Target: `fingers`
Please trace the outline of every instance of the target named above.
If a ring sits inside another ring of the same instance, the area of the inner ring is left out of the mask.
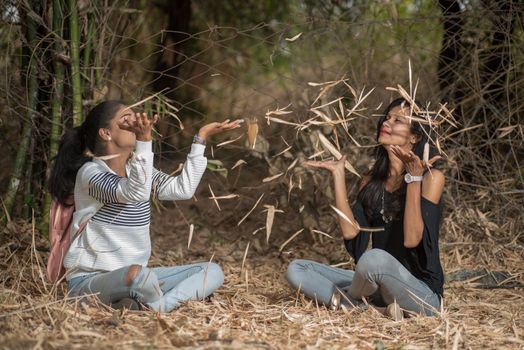
[[[307,161],[303,162],[303,164],[304,166],[312,168],[321,168],[328,169],[329,171],[329,166],[325,163],[327,162],[315,161]]]
[[[144,113],[140,114],[138,114],[136,120],[136,124],[139,129],[142,129],[144,126]]]
[[[443,158],[439,155],[432,157],[429,161],[428,159],[427,165],[430,167],[432,167],[435,162]]]
[[[241,127],[241,124],[245,121],[242,119],[238,119],[232,122],[229,122],[229,118],[226,122],[223,123],[222,128],[224,130],[229,130]]]
[[[403,150],[399,147],[395,145],[390,146],[390,148],[391,151],[396,157],[401,159],[402,160],[405,158],[405,154]]]

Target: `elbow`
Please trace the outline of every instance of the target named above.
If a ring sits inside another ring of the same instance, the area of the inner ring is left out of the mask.
[[[414,233],[410,235],[409,234],[407,239],[406,237],[404,240],[404,247],[407,248],[415,248],[419,245],[422,240],[422,236],[423,232],[421,230],[420,233]]]
[[[342,230],[342,235],[345,241],[346,240],[351,240],[353,239],[357,236],[360,231],[352,231]]]
[[[409,241],[405,240],[404,241],[404,247],[409,249],[410,248],[415,248],[419,245],[420,241],[412,240]]]
[[[188,200],[192,198],[194,196],[195,192],[196,191],[189,191],[185,192],[179,193],[180,194],[176,197],[180,200]]]

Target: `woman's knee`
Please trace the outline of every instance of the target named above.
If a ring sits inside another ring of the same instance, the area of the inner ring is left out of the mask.
[[[306,272],[308,268],[308,260],[296,259],[291,262],[288,266],[286,273],[286,278],[291,285],[295,288],[300,288],[302,283],[304,279],[304,272]]]
[[[218,264],[211,262],[210,263],[206,263],[203,267],[209,280],[211,280],[215,283],[219,285],[222,285],[224,281],[224,274],[221,268]]]
[[[138,265],[131,265],[128,269],[126,276],[126,285],[134,290],[138,298],[145,302],[152,300],[156,300],[160,298],[162,294],[157,277],[149,268]]]
[[[387,252],[381,249],[374,248],[364,253],[359,260],[356,266],[355,271],[357,273],[364,274],[362,275],[372,274],[376,272],[381,271],[386,267],[390,266],[392,256]]]

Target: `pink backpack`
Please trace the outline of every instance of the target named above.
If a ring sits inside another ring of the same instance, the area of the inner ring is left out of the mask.
[[[70,229],[75,208],[74,205],[67,207],[55,200],[53,200],[51,204],[49,220],[49,229],[50,251],[47,266],[47,271],[48,279],[53,283],[61,281],[65,274],[65,269],[63,262],[71,244],[71,240]],[[81,225],[78,232],[80,232],[87,226],[87,221]]]

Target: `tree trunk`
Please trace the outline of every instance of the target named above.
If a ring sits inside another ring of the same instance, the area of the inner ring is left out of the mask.
[[[463,28],[464,22],[461,16],[461,10],[458,1],[454,0],[439,0],[439,5],[443,15],[443,24],[444,30],[441,49],[439,54],[438,65],[438,76],[440,89],[443,95],[443,100],[454,104],[459,102],[463,96],[463,92],[460,90],[461,52],[460,47],[461,45],[460,40],[463,33]]]
[[[53,160],[57,153],[62,127],[62,110],[64,87],[64,67],[58,56],[62,53],[63,49],[59,38],[63,37],[62,23],[63,25],[63,16],[61,0],[53,0],[53,30],[56,34],[58,38],[55,38],[54,45],[55,56],[53,60],[53,67],[54,71],[53,80],[53,94],[52,101],[51,124],[49,155],[49,166],[51,166]],[[50,193],[46,190],[44,201],[42,230],[45,236],[48,236],[49,211],[52,198]]]
[[[191,14],[191,5],[190,0],[170,0],[165,3],[165,9],[168,15],[168,23],[162,44],[164,49],[159,56],[158,62],[155,71],[157,72],[154,81],[154,87],[155,91],[160,91],[164,89],[170,89],[164,94],[168,97],[174,99],[175,97],[173,90],[177,85],[180,65],[184,58],[180,53],[182,44],[179,43],[188,36],[183,33],[188,33]]]
[[[82,84],[80,74],[80,33],[78,15],[77,0],[69,0],[69,29],[70,33],[71,77],[73,101],[73,124],[75,127],[80,125],[83,121],[82,92]]]
[[[483,4],[488,11],[489,9],[492,26],[492,39],[489,47],[486,51],[485,59],[481,75],[482,83],[485,88],[484,99],[489,103],[494,103],[505,102],[508,94],[507,85],[507,79],[510,68],[511,52],[511,42],[516,23],[518,10],[512,0],[501,0],[489,1],[483,0]]]
[[[24,124],[20,143],[16,157],[13,174],[11,177],[6,194],[4,198],[4,204],[6,212],[4,215],[10,216],[14,207],[14,203],[24,171],[24,169],[32,136],[32,128],[35,117],[38,100],[37,62],[34,53],[38,45],[37,34],[37,23],[30,16],[26,16],[25,23],[27,23],[26,32],[27,41],[29,45],[28,49],[30,56],[27,64],[28,66],[21,69],[22,72],[27,72],[27,76],[25,80],[27,83],[27,106],[26,119]],[[40,13],[38,0],[29,2],[30,10],[35,12]],[[8,217],[3,217],[3,221]],[[28,178],[26,181],[30,181]]]

